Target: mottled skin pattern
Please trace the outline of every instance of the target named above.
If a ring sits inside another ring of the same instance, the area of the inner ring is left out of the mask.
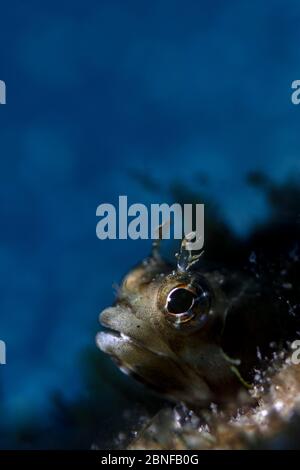
[[[242,387],[233,361],[225,355],[220,345],[221,337],[229,304],[222,290],[224,279],[218,272],[202,274],[199,270],[187,269],[186,271],[174,270],[158,256],[152,256],[131,271],[122,282],[114,306],[105,309],[100,316],[100,322],[107,329],[98,334],[97,343],[101,350],[113,358],[122,371],[131,375],[172,400],[184,402],[189,406],[195,408],[206,406],[212,401],[219,403],[225,402]],[[190,289],[198,293],[199,297],[188,316],[167,313],[166,305],[169,293],[178,287]]]

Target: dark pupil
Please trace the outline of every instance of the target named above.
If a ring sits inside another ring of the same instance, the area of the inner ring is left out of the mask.
[[[195,296],[194,297],[193,293],[186,289],[182,288],[179,288],[170,294],[168,303],[167,307],[169,312],[172,313],[177,314],[182,313],[187,311],[192,307]]]

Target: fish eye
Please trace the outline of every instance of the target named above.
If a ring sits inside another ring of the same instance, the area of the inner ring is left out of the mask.
[[[198,327],[203,325],[207,319],[211,304],[211,295],[209,290],[206,285],[190,283],[188,284],[183,284],[173,287],[167,294],[165,298],[164,312],[168,321],[172,323],[177,327],[185,323],[189,322]]]
[[[167,298],[167,303],[166,308],[169,313],[174,314],[178,314],[183,313],[187,311],[193,307],[196,296],[193,292],[185,288],[180,287],[176,287],[170,292]]]

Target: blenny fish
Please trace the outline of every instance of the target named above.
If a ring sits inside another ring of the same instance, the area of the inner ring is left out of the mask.
[[[240,357],[230,358],[223,349],[222,340],[226,319],[229,312],[234,310],[243,290],[243,301],[249,302],[251,297],[257,295],[245,281],[242,288],[236,288],[241,282],[241,277],[225,275],[216,270],[202,272],[199,267],[202,252],[196,254],[187,250],[187,236],[182,242],[175,267],[162,259],[158,247],[159,243],[155,243],[151,256],[135,267],[127,274],[119,287],[115,304],[101,312],[100,321],[105,330],[100,332],[97,337],[97,343],[101,350],[110,355],[120,369],[125,373],[139,380],[172,401],[182,402],[195,409],[204,407],[211,403],[225,403],[238,395],[241,390],[247,391],[247,383],[242,377],[238,369]]]
[[[222,240],[215,242],[220,233],[211,223],[207,253],[190,253],[186,248],[186,240],[183,240],[177,259],[171,264],[161,257],[158,242],[154,247],[151,255],[130,271],[120,285],[114,305],[101,312],[100,321],[104,329],[97,335],[97,343],[101,350],[110,355],[121,370],[157,391],[175,404],[164,408],[141,428],[135,428],[136,437],[129,447],[136,449],[213,449],[298,447],[300,427],[300,367],[292,360],[293,342],[300,337],[299,271],[300,267],[299,241],[299,225],[294,223],[294,218],[286,218],[287,208],[294,207],[298,214],[300,192],[290,184],[276,187],[259,175],[251,178],[265,189],[274,209],[276,201],[276,213],[269,223],[257,229],[247,240],[240,242],[235,237],[224,238],[225,257],[222,253]]]

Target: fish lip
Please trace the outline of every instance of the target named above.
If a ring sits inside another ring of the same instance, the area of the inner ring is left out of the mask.
[[[132,337],[125,334],[124,333],[110,327],[106,326],[102,323],[104,329],[100,331],[96,334],[96,343],[100,350],[107,354],[108,354],[104,346],[108,339],[122,340],[132,344],[159,357],[163,357],[175,360],[171,356],[163,352],[159,352],[146,346],[141,342]],[[108,353],[111,355],[113,354]]]
[[[113,339],[133,344],[134,345],[139,348],[149,352],[157,356],[166,358],[176,360],[175,354],[170,350],[167,351],[157,347],[152,347],[151,343],[146,344],[139,338],[135,337],[134,332],[131,336],[130,328],[126,328],[126,334],[122,330],[122,325],[119,330],[119,323],[114,322],[114,325],[110,320],[110,313],[117,313],[112,311],[120,306],[116,304],[112,306],[105,308],[100,314],[99,319],[100,323],[103,328],[98,334],[100,339],[97,339],[97,344],[100,349],[106,353],[108,353],[101,346],[101,342],[105,343],[109,341],[109,337],[113,342]],[[127,305],[126,307],[135,320],[134,310]],[[138,319],[139,326],[142,328],[143,319]]]
[[[134,343],[134,339],[118,330],[112,327],[109,323],[109,322],[104,321],[103,318],[101,318],[103,312],[101,312],[100,317],[100,322],[103,328],[98,334],[100,333],[104,333],[102,334],[113,336],[117,338],[121,338],[128,341],[133,341]]]
[[[103,328],[98,334],[109,335],[116,338],[126,340],[124,341],[129,341],[145,349],[148,349],[142,343],[138,341],[134,338],[113,327],[109,321],[109,317],[105,320],[104,316],[103,314],[107,312],[111,312],[111,310],[115,308],[116,305],[111,306],[113,307],[109,307],[105,309],[100,313],[99,317],[99,321],[101,325]],[[132,311],[132,308],[127,307],[128,309]]]
[[[99,343],[98,338],[101,336],[108,336],[113,337],[117,339],[122,339],[128,341],[133,341],[134,343],[134,340],[127,335],[115,329],[113,329],[107,326],[103,325],[104,329],[98,332],[96,336],[96,340],[99,347]]]
[[[121,341],[129,343],[133,343],[133,344],[146,350],[149,350],[145,346],[138,342],[133,338],[119,331],[109,327],[103,325],[104,329],[100,331],[96,334],[96,344],[98,348],[106,354],[113,356],[113,353],[107,352],[106,348],[109,343],[112,345],[114,341]]]

